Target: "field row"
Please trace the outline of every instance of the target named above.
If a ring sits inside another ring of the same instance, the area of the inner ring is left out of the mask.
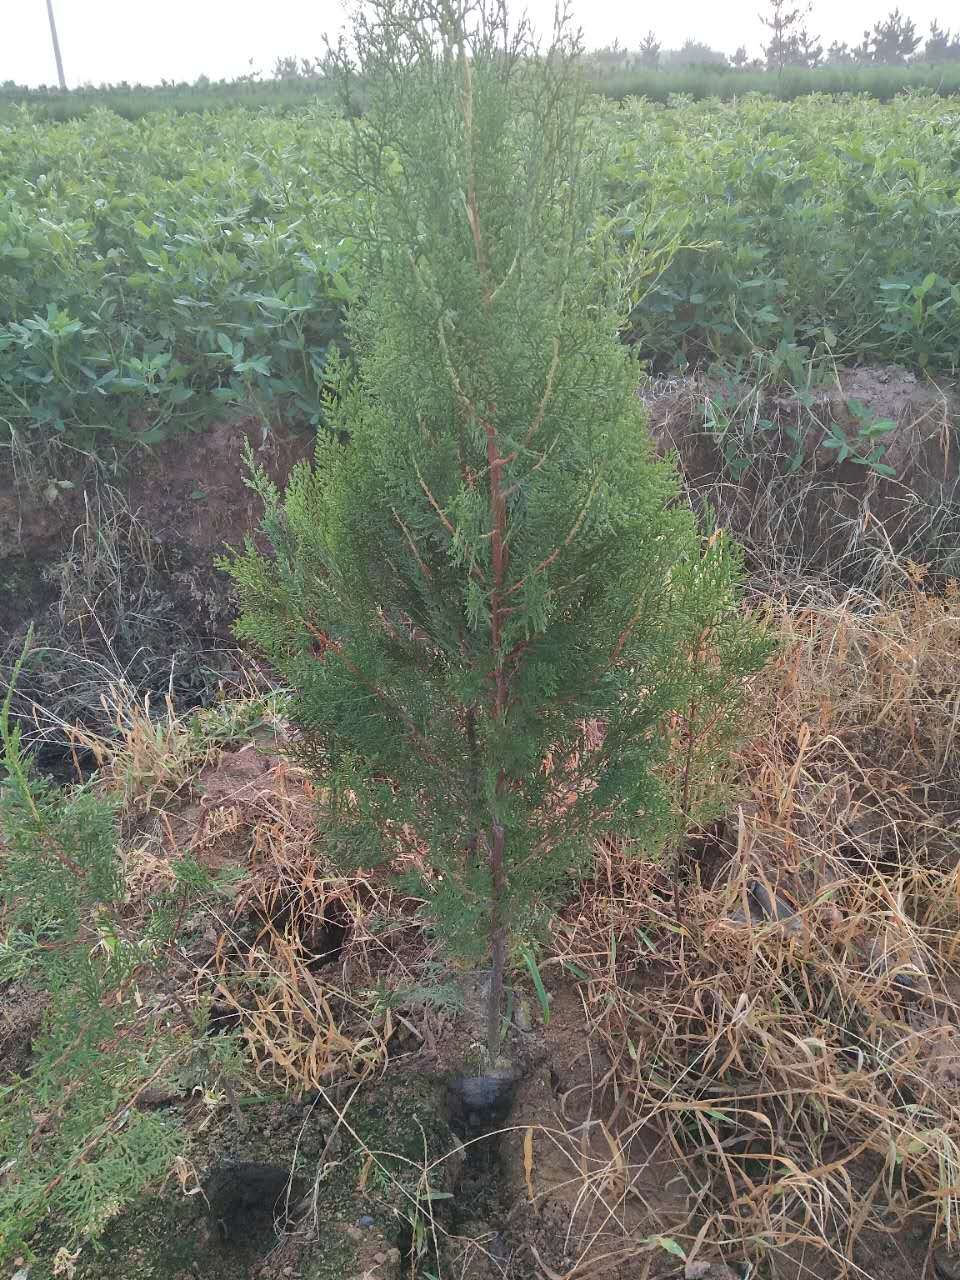
[[[587,73],[592,87],[608,98],[642,97],[652,102],[667,104],[681,94],[700,100],[712,98],[731,100],[756,92],[784,102],[812,94],[864,94],[885,102],[908,90],[948,96],[960,92],[960,62],[917,62],[909,66],[827,65],[814,68],[786,66],[781,72],[731,67],[712,63],[655,68],[632,65],[626,56],[622,65],[589,66]],[[298,111],[316,105],[328,92],[321,77],[297,76],[268,80],[246,79],[146,86],[124,84],[74,89],[64,92],[50,86],[35,90],[14,86],[0,87],[0,119],[13,120],[24,105],[38,118],[53,121],[73,120],[105,106],[129,121],[158,112],[195,114],[237,105],[280,112]]]

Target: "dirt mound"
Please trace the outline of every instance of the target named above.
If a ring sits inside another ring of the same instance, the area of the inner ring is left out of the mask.
[[[677,452],[691,502],[700,509],[710,508],[746,547],[750,564],[767,587],[822,575],[842,585],[875,589],[888,585],[897,559],[909,558],[946,577],[960,570],[960,454],[955,437],[960,419],[960,395],[954,383],[925,381],[897,366],[839,370],[832,381],[800,389],[744,378],[695,377],[651,382],[639,392],[649,411],[651,428],[659,447]]]
[[[76,532],[97,495],[111,488],[147,537],[162,553],[166,589],[181,607],[203,627],[223,627],[225,591],[210,562],[226,543],[238,544],[255,527],[259,514],[257,499],[244,484],[243,449],[249,443],[256,459],[274,480],[282,484],[295,462],[311,456],[313,436],[275,429],[265,433],[258,421],[210,423],[201,433],[180,435],[158,446],[131,454],[116,475],[88,460],[62,477],[33,476],[25,480],[15,469],[0,477],[0,621],[9,632],[29,618],[31,607],[48,599],[55,584],[51,569],[67,557]]]
[[[181,436],[152,453],[142,452],[133,459],[123,488],[130,506],[139,513],[160,543],[177,543],[190,548],[194,555],[212,557],[226,544],[238,544],[256,527],[260,512],[259,500],[245,485],[246,470],[241,456],[248,444],[255,459],[277,483],[282,485],[294,464],[312,455],[313,435],[264,428],[254,420],[208,424],[201,433]]]
[[[233,610],[227,582],[214,567],[214,556],[228,543],[239,544],[257,522],[257,500],[245,485],[241,454],[248,443],[273,480],[282,484],[295,462],[311,454],[311,437],[273,432],[265,435],[257,423],[214,424],[201,434],[184,436],[130,458],[127,472],[112,478],[90,463],[69,481],[26,480],[17,470],[0,477],[0,667],[0,681],[10,673],[29,625],[33,624],[35,653],[21,676],[15,709],[40,754],[41,767],[69,777],[80,758],[70,750],[69,726],[78,724],[94,734],[110,735],[115,730],[101,703],[110,684],[121,685],[158,706],[169,696],[178,710],[206,703],[235,671],[230,632]]]

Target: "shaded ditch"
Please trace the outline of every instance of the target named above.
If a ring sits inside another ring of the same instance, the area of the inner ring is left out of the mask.
[[[61,782],[76,781],[96,765],[94,753],[72,741],[66,727],[75,723],[91,734],[109,738],[117,732],[114,690],[162,713],[167,696],[177,715],[208,705],[237,674],[237,654],[230,630],[234,610],[229,585],[213,564],[227,544],[239,545],[259,521],[258,499],[245,487],[241,453],[248,442],[273,480],[283,484],[293,464],[310,455],[314,436],[275,429],[265,436],[259,421],[209,424],[202,433],[178,437],[159,447],[130,454],[122,472],[87,458],[62,462],[64,475],[45,485],[41,474],[30,488],[10,472],[0,475],[0,687],[7,681],[31,625],[34,630],[34,652],[20,680],[14,711],[41,771]]]

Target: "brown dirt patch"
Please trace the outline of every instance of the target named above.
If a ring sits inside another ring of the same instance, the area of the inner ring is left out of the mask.
[[[676,451],[692,503],[716,510],[720,523],[746,544],[750,565],[766,583],[772,570],[778,589],[783,581],[823,574],[846,585],[875,587],[896,556],[907,557],[947,574],[960,570],[956,550],[960,520],[960,450],[955,436],[960,422],[960,394],[955,383],[923,381],[899,366],[839,370],[835,382],[800,395],[790,389],[693,377],[652,382],[639,392],[649,411],[652,433],[661,448]],[[864,422],[894,422],[894,429],[869,442],[858,435]],[[894,474],[883,474],[852,460],[867,457],[875,443],[883,448],[881,463]],[[838,450],[825,442],[845,438],[852,450],[851,458],[839,463]]]
[[[245,537],[254,534],[261,514],[261,503],[245,484],[246,471],[242,459],[243,448],[249,443],[256,459],[275,483],[284,484],[294,464],[312,456],[313,436],[272,430],[266,437],[259,423],[248,421],[212,423],[202,433],[180,437],[165,444],[155,455],[138,454],[121,490],[131,508],[160,547],[171,552],[171,593],[206,635],[226,636],[233,612],[227,583],[212,562],[228,545],[241,546]]]
[[[822,445],[823,431],[815,431],[816,421],[840,425],[853,437],[858,421],[850,406],[853,401],[861,404],[873,420],[893,420],[898,430],[883,438],[888,447],[887,460],[904,484],[920,478],[955,487],[958,481],[958,460],[945,431],[960,415],[960,389],[950,380],[921,380],[913,373],[897,365],[838,370],[835,382],[813,389],[806,404],[791,389],[761,388],[758,402],[753,400],[751,384],[726,384],[700,375],[654,381],[640,389],[640,397],[649,410],[651,431],[664,447],[679,450],[685,465],[693,439],[704,439],[704,405],[719,398],[733,408],[738,399],[780,418],[809,418],[805,450],[808,461],[813,461]],[[703,463],[714,463],[718,455],[704,443]],[[685,470],[694,481],[707,472],[695,466]],[[831,464],[829,453],[818,456],[822,466]]]
[[[130,513],[162,553],[166,590],[204,634],[223,634],[229,613],[226,586],[211,562],[227,544],[241,544],[245,535],[255,528],[259,515],[259,502],[244,483],[242,448],[249,443],[257,460],[277,483],[282,485],[294,464],[312,455],[313,436],[276,429],[265,435],[258,421],[244,420],[209,424],[201,433],[180,435],[159,446],[128,456],[126,472],[109,480]],[[68,555],[75,531],[84,519],[85,503],[104,485],[105,479],[87,461],[81,470],[66,478],[72,488],[36,482],[29,486],[12,471],[0,476],[0,624],[9,634],[16,631],[55,597],[55,587],[49,580],[49,570]]]
[[[205,553],[211,558],[226,544],[241,544],[245,535],[255,528],[260,514],[260,502],[244,483],[246,472],[242,459],[243,448],[249,444],[258,462],[278,484],[283,484],[294,464],[312,455],[313,436],[272,430],[267,434],[255,420],[211,423],[201,433],[180,436],[153,452],[136,455],[123,488],[132,509],[137,511],[159,541],[185,544],[196,554]]]
[[[34,654],[19,680],[14,709],[43,769],[74,779],[78,762],[70,748],[70,725],[109,739],[117,732],[102,703],[112,685],[139,703],[161,708],[168,694],[177,712],[210,702],[224,683],[236,683],[240,672],[231,629],[235,608],[227,579],[214,567],[215,556],[229,544],[239,545],[258,520],[257,500],[245,485],[240,452],[248,442],[274,482],[282,485],[294,463],[310,455],[313,437],[276,431],[264,438],[258,423],[214,423],[202,434],[177,437],[157,449],[130,455],[126,474],[111,478],[90,464],[72,478],[73,488],[24,484],[21,474],[0,474],[0,685],[19,657],[28,625],[34,625]]]
[[[257,861],[257,832],[261,824],[282,823],[289,839],[294,824],[309,832],[312,820],[309,785],[301,771],[271,749],[252,743],[238,751],[224,753],[217,761],[204,768],[191,786],[190,796],[180,808],[163,814],[159,824],[159,834],[165,857],[192,855],[212,872],[228,865],[254,866]]]
[[[27,1070],[30,1063],[33,1040],[40,1028],[45,998],[42,994],[20,983],[6,983],[0,989],[0,1081],[8,1079]]]
[[[507,1216],[508,1236],[515,1245],[517,1258],[537,1265],[540,1274],[580,1272],[597,1280],[628,1280],[648,1274],[665,1252],[649,1245],[650,1238],[666,1234],[688,1218],[690,1189],[683,1171],[656,1129],[623,1132],[612,1084],[612,1064],[600,1039],[591,1034],[583,998],[576,987],[561,984],[552,993],[550,1025],[538,1031],[542,1055],[521,1081],[504,1146],[505,1201],[512,1206]]]

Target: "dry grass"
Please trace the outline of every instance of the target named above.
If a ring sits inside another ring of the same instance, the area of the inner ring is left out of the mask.
[[[700,1238],[715,1247],[785,1259],[827,1254],[827,1275],[856,1274],[859,1238],[923,1221],[937,1238],[958,1239],[960,1199],[960,975],[956,969],[960,934],[960,773],[957,748],[960,599],[955,589],[934,597],[914,587],[901,598],[863,613],[842,605],[780,610],[783,649],[753,689],[753,739],[742,748],[733,789],[739,801],[722,848],[691,874],[678,923],[663,870],[604,848],[598,875],[558,929],[562,956],[588,972],[587,1010],[613,1064],[603,1083],[615,1099],[612,1126],[621,1152],[651,1128],[666,1136],[691,1185],[702,1188],[695,1207]]]
[[[190,718],[177,712],[169,692],[163,699],[160,710],[152,706],[149,694],[143,695],[125,680],[111,682],[100,696],[104,724],[102,729],[94,730],[79,724],[62,724],[61,728],[70,745],[78,775],[82,773],[77,753],[89,756],[95,762],[101,786],[118,797],[125,814],[140,815],[168,806],[181,789],[215,754],[216,746],[201,743],[189,730]]]
[[[599,849],[597,874],[557,922],[555,956],[543,965],[545,976],[573,967],[582,975],[583,1042],[603,1047],[602,1059],[554,1122],[521,1116],[508,1144],[523,1164],[528,1133],[537,1164],[549,1150],[560,1180],[529,1196],[537,1212],[561,1191],[571,1210],[562,1233],[566,1271],[527,1251],[545,1275],[661,1274],[671,1239],[693,1256],[750,1256],[777,1265],[776,1275],[871,1275],[860,1242],[911,1223],[928,1227],[933,1238],[960,1239],[960,826],[960,694],[960,593],[927,594],[917,572],[909,589],[885,603],[860,594],[840,604],[770,605],[782,646],[751,692],[751,735],[737,758],[725,833],[681,863],[683,919],[676,920],[669,868],[631,859],[613,844]],[[181,850],[214,867],[237,861],[248,870],[199,985],[236,1014],[257,1074],[292,1089],[315,1089],[375,1077],[394,1059],[398,1029],[421,1048],[430,1041],[429,1019],[400,1011],[383,994],[419,977],[430,960],[410,903],[370,876],[336,874],[314,846],[312,785],[299,771],[277,759],[255,787],[222,797]],[[480,1239],[443,1244],[448,1257],[461,1256],[463,1276],[491,1263]],[[679,1192],[669,1210],[650,1193],[652,1169],[669,1166]]]
[[[93,498],[84,492],[84,516],[73,532],[69,549],[55,569],[61,625],[75,633],[82,647],[106,645],[112,651],[136,626],[140,614],[149,609],[157,575],[165,568],[162,549],[118,489],[107,486],[97,490]]]
[[[197,992],[211,992],[221,1009],[230,1011],[245,1040],[257,1074],[293,1090],[316,1089],[337,1081],[362,1079],[384,1068],[399,1019],[384,1000],[385,984],[397,985],[407,973],[403,949],[414,950],[418,967],[426,957],[419,929],[411,920],[418,904],[406,901],[389,886],[364,875],[337,873],[326,864],[314,838],[316,793],[304,772],[279,756],[265,756],[261,772],[249,748],[206,770],[207,801],[188,840],[165,824],[177,851],[214,870],[239,865],[245,872],[229,911],[216,919],[219,936],[209,960],[197,973]]]
[[[83,514],[60,561],[41,571],[56,597],[46,606],[37,605],[32,652],[18,679],[12,706],[26,741],[43,761],[79,780],[92,768],[140,750],[145,733],[156,740],[146,748],[151,756],[166,752],[178,734],[183,705],[211,701],[234,674],[225,649],[215,648],[194,629],[176,597],[176,577],[162,545],[153,536],[119,490],[105,484],[84,497]],[[24,645],[23,632],[0,639],[0,685],[9,677]],[[131,784],[136,787],[135,775],[146,762],[130,760]]]
[[[584,1040],[603,1047],[602,1061],[554,1124],[520,1115],[510,1142],[522,1164],[528,1132],[536,1166],[549,1149],[570,1213],[564,1236],[569,1275],[614,1275],[626,1264],[659,1275],[670,1239],[695,1257],[720,1253],[773,1260],[780,1274],[870,1274],[860,1242],[911,1223],[928,1227],[933,1239],[960,1239],[960,826],[957,671],[960,667],[960,593],[930,594],[915,573],[912,586],[887,603],[859,595],[839,604],[770,605],[782,646],[751,692],[751,736],[738,755],[725,834],[681,864],[683,919],[676,920],[668,867],[632,860],[612,844],[599,850],[597,874],[557,923],[557,950],[544,975],[571,965],[582,975]],[[370,877],[334,875],[313,845],[309,783],[267,780],[253,808],[206,824],[192,850],[198,856],[241,831],[251,871],[204,978],[238,1015],[258,1073],[297,1089],[367,1078],[386,1069],[398,1021],[376,991],[417,975],[428,958],[410,904]],[[669,1213],[650,1196],[651,1170],[669,1164],[681,1193]],[[446,1244],[464,1259],[486,1257],[483,1239]],[[334,963],[322,963],[333,924],[347,943]],[[537,1212],[550,1198],[541,1187],[529,1198]]]
[[[556,952],[541,967],[554,991],[579,992],[582,1042],[604,1051],[553,1122],[520,1114],[508,1144],[538,1215],[558,1191],[535,1183],[540,1160],[549,1152],[570,1211],[560,1230],[562,1268],[532,1235],[526,1256],[542,1275],[660,1275],[670,1262],[664,1241],[677,1240],[689,1255],[765,1258],[773,1276],[871,1274],[862,1244],[882,1233],[921,1223],[934,1240],[960,1238],[960,590],[926,591],[922,571],[902,562],[884,578],[902,585],[884,600],[861,588],[839,602],[824,588],[791,589],[766,604],[782,644],[751,690],[749,732],[730,779],[724,833],[702,835],[680,863],[682,914],[677,920],[669,871],[610,843],[598,849],[597,873],[556,921]],[[218,939],[197,974],[196,992],[233,1012],[257,1075],[297,1091],[373,1079],[396,1059],[398,1043],[433,1052],[431,1012],[392,998],[403,985],[420,985],[436,959],[415,920],[416,906],[376,877],[335,873],[314,842],[314,794],[308,778],[274,753],[252,772],[226,772],[222,793],[210,784],[223,763],[256,753],[220,755],[222,736],[199,740],[169,701],[160,713],[118,682],[103,707],[111,732],[76,739],[101,762],[103,778],[135,816],[144,877],[162,875],[161,855],[187,855],[211,869],[242,868],[238,892],[215,916]],[[449,1275],[495,1275],[488,1245],[482,1237],[441,1244],[446,1257],[463,1260]],[[677,1202],[667,1207],[650,1195],[651,1171],[670,1165]],[[199,786],[194,826],[180,823],[194,786]],[[147,818],[157,825],[153,843],[143,837]],[[524,1165],[528,1134],[534,1166]]]
[[[257,877],[245,895],[240,914],[255,922],[253,936],[230,925],[221,934],[210,967],[216,998],[236,1015],[258,1076],[294,1089],[316,1089],[344,1079],[365,1078],[385,1067],[392,1028],[390,1017],[377,1018],[369,990],[353,986],[335,960],[328,959],[330,919],[362,921],[370,908],[367,889],[362,880],[318,874],[314,860],[300,864],[305,876],[291,894],[280,879],[272,883]],[[354,949],[362,954],[364,943],[355,939]]]

